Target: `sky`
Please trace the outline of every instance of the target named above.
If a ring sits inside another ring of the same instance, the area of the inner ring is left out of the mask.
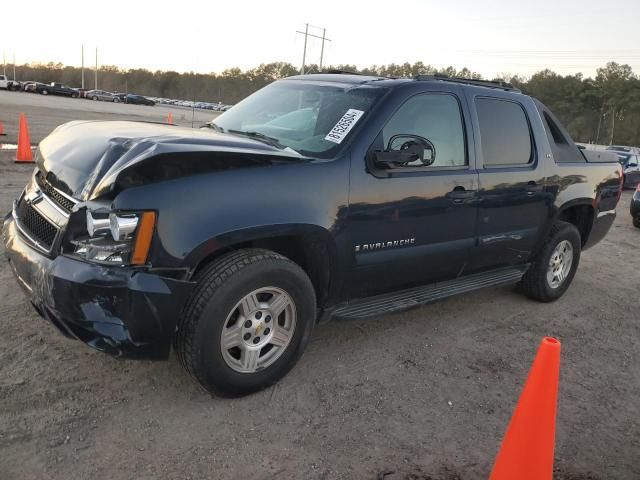
[[[299,67],[302,61],[304,36],[295,32],[310,24],[310,33],[322,36],[322,28],[326,28],[325,64],[354,64],[361,68],[372,65],[421,61],[439,68],[453,65],[457,70],[466,67],[489,78],[506,73],[528,76],[547,67],[562,74],[583,73],[589,77],[609,60],[629,64],[640,74],[640,0],[452,0],[338,1],[332,0],[156,1],[115,0],[94,3],[68,1],[52,5],[51,0],[31,0],[27,2],[4,1],[0,14],[5,19],[0,36],[0,51],[10,65],[15,54],[16,64],[51,61],[80,66],[82,44],[85,50],[85,66],[94,65],[97,46],[99,64],[177,71],[219,72],[232,67],[246,69],[274,61],[288,61]],[[319,63],[321,41],[310,37],[307,48],[307,63]]]

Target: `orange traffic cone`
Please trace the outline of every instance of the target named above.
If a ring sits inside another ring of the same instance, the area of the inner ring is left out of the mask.
[[[490,476],[490,480],[552,480],[553,468],[558,383],[561,346],[559,340],[545,336],[542,340],[507,430]]]
[[[170,112],[168,112],[166,122],[170,124],[172,123],[172,113]]]
[[[15,163],[34,163],[33,161],[31,148],[27,124],[26,118],[24,113],[20,113],[19,120],[18,145],[17,147]]]
[[[0,136],[6,136],[6,133],[4,133],[3,124],[0,120]]]

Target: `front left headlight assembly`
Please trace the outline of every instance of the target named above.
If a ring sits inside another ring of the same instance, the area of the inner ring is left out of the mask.
[[[118,265],[142,265],[146,263],[156,221],[156,213],[152,211],[138,212],[134,213],[122,212],[105,214],[95,213],[87,209],[86,214],[86,230],[89,237],[77,238],[71,242],[74,247],[74,254],[88,261]]]

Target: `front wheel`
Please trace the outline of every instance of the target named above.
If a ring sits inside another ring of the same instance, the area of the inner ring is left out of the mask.
[[[640,228],[640,216],[638,216],[633,218],[633,224],[636,228]]]
[[[310,338],[316,319],[315,294],[312,283],[302,269],[292,261],[274,252],[256,249],[249,249],[230,253],[209,264],[196,276],[197,286],[185,309],[176,334],[175,346],[179,359],[188,372],[210,392],[224,397],[237,397],[261,390],[277,382],[292,368],[301,356]]]
[[[553,225],[541,250],[533,263],[522,279],[521,286],[525,294],[531,298],[543,302],[551,302],[561,297],[569,287],[578,267],[581,250],[581,240],[580,233],[574,225],[566,222],[558,221]]]
[[[117,97],[114,97],[113,102],[115,103],[119,103],[120,101],[121,100]]]
[[[49,91],[48,93],[48,90],[42,90],[41,93],[43,95],[48,95]]]

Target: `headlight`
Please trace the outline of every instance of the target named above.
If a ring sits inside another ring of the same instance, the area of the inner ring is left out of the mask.
[[[94,237],[97,233],[101,232],[108,231],[110,227],[110,221],[108,217],[100,218],[94,217],[91,211],[87,208],[86,215],[87,230],[90,237]]]
[[[113,213],[109,214],[109,221],[111,234],[114,240],[118,241],[120,240],[124,240],[131,237],[137,227],[138,221],[138,217],[136,214],[120,215]]]
[[[156,217],[155,212],[123,213],[97,214],[87,209],[86,218],[86,230],[89,237],[77,238],[71,242],[74,247],[73,253],[86,260],[110,264],[127,265],[145,265],[155,225]]]

